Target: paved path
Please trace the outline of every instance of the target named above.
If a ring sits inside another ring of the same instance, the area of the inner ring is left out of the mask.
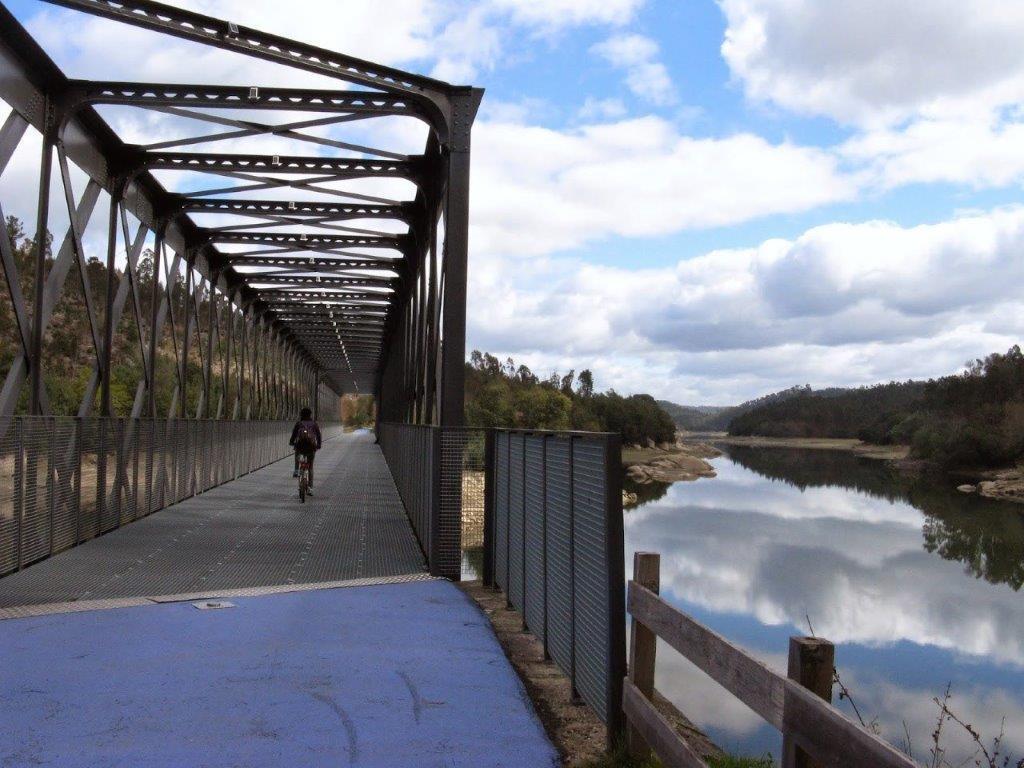
[[[122,767],[126,768],[356,766],[363,768],[548,768],[558,764],[556,755],[484,615],[456,586],[443,581],[308,591],[231,600],[235,607],[201,611],[188,602],[0,620],[0,658],[4,659],[0,692],[0,766]]]
[[[318,454],[315,467],[316,495],[303,506],[298,499],[290,458],[168,508],[0,580],[0,609],[41,604],[205,592],[213,594],[228,589],[309,583],[421,573],[426,567],[386,464],[371,437],[361,433],[329,440]]]

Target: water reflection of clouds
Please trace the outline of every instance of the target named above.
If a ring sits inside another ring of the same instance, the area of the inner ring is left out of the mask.
[[[757,753],[767,751],[779,755],[781,739],[760,717],[668,646],[659,642],[656,687],[700,728],[710,733],[724,748]],[[910,735],[915,757],[919,760],[927,757],[931,734],[935,727],[938,709],[931,701],[941,690],[897,686],[878,676],[843,670],[844,683],[853,691],[864,718],[876,721],[884,737],[897,746],[905,741],[904,722]],[[1021,703],[1005,690],[966,686],[954,686],[950,708],[966,722],[970,723],[989,741],[1003,729],[1005,749],[1011,754],[1024,755],[1024,712]],[[948,753],[961,759],[973,753],[970,737],[961,729],[947,726],[942,742]],[[754,654],[776,670],[785,670],[786,659],[781,655]]]
[[[923,518],[922,513],[910,504],[902,501],[891,501],[866,494],[832,486],[818,486],[801,489],[784,481],[767,479],[728,460],[722,459],[713,462],[718,473],[715,482],[676,483],[660,503],[715,508],[726,508],[738,511],[750,511],[791,520],[833,518],[866,523],[886,523],[920,530]]]
[[[1021,595],[1004,584],[991,584],[965,574],[961,564],[924,551],[922,533],[925,516],[910,504],[843,488],[810,486],[803,490],[779,480],[769,480],[725,458],[715,461],[718,479],[673,485],[665,497],[626,515],[626,553],[641,550],[662,552],[662,592],[671,601],[708,615],[708,620],[731,626],[726,635],[746,632],[746,645],[777,669],[785,669],[785,657],[764,655],[785,650],[782,638],[790,631],[807,632],[805,616],[811,616],[816,632],[838,643],[844,678],[894,743],[901,739],[904,719],[923,758],[937,709],[929,702],[953,678],[955,709],[992,738],[1005,715],[1008,748],[1024,753],[1024,701],[1017,700],[1024,676],[1024,609]],[[658,687],[698,724],[754,750],[777,749],[777,737],[756,715],[667,647],[658,661]],[[959,735],[950,735],[950,746],[967,756]]]
[[[769,625],[786,624],[806,630],[805,616],[810,616],[817,632],[835,641],[880,645],[905,640],[921,645],[933,645],[1024,666],[1024,616],[1020,595],[1005,587],[993,585],[965,576],[960,566],[923,551],[919,530],[822,518],[802,520],[797,531],[793,522],[768,515],[686,507],[673,509],[659,504],[640,520],[628,519],[627,549],[662,552],[662,591],[713,611],[748,614]]]

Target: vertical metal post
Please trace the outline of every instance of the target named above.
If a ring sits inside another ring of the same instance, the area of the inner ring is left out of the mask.
[[[442,465],[441,456],[442,448],[441,429],[436,427],[429,428],[430,449],[429,453],[431,464],[429,469],[432,480],[429,537],[427,544],[428,556],[428,566],[432,576],[444,576],[441,560],[441,542],[440,538]]]
[[[15,544],[15,570],[20,570],[22,566],[22,550],[24,507],[25,500],[24,443],[24,420],[20,418],[15,418],[11,426],[14,431],[15,442],[14,488]]]
[[[610,748],[618,741],[625,723],[622,707],[623,680],[626,674],[624,544],[622,491],[621,437],[617,434],[610,434],[605,438],[604,467],[606,490],[605,513],[605,532],[608,608],[607,668],[608,672],[606,700],[608,709],[606,718],[607,740]]]
[[[445,233],[443,323],[441,424],[459,426],[464,423],[464,372],[469,215],[470,153],[470,132],[483,92],[478,89],[467,88],[456,90],[451,97],[450,129],[452,137],[448,157],[448,183],[445,202]]]
[[[547,475],[547,457],[549,437],[546,433],[542,438],[541,490],[542,506],[542,574],[543,596],[543,661],[551,661],[549,649],[549,599],[548,558],[548,530]]]
[[[506,547],[505,560],[506,566],[505,583],[506,609],[511,610],[513,606],[511,600],[511,527],[511,465],[512,443],[512,431],[505,431],[507,449],[506,454],[506,507],[505,522],[506,526],[505,537]]]
[[[576,684],[577,676],[576,653],[576,573],[575,550],[575,491],[574,468],[574,437],[569,436],[568,452],[569,458],[569,475],[568,479],[569,497],[569,565],[570,628],[569,632],[570,640],[570,667],[571,699],[573,703],[580,703],[581,699]]]
[[[82,418],[74,417],[74,460],[73,471],[74,475],[73,484],[73,494],[72,507],[75,511],[75,544],[80,543],[82,539],[81,525],[83,512],[81,504],[82,460]]]
[[[48,555],[53,556],[55,549],[55,533],[56,491],[54,479],[56,472],[56,445],[55,424],[52,418],[47,418],[47,450],[48,454],[47,461],[47,481],[46,485],[49,538]]]
[[[484,495],[483,548],[483,567],[482,580],[485,587],[494,588],[494,530],[495,522],[494,518],[495,508],[493,495],[496,489],[495,476],[495,435],[493,429],[487,429],[484,433],[485,448]]]
[[[527,526],[527,506],[526,501],[527,497],[526,476],[527,454],[527,445],[528,435],[524,432],[522,436],[521,481],[521,580],[522,597],[521,614],[523,632],[528,632],[527,615],[528,590],[527,585],[527,552],[526,548]]]

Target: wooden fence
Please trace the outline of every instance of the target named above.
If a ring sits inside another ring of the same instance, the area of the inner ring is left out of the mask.
[[[788,677],[778,674],[724,638],[664,601],[659,595],[660,555],[652,553],[634,554],[634,578],[628,583],[627,610],[632,617],[629,673],[623,688],[623,708],[628,725],[627,735],[631,754],[642,759],[652,750],[666,767],[707,768],[704,763],[652,704],[657,638],[661,638],[783,734],[783,768],[808,768],[815,766],[855,768],[920,768],[913,760],[830,705],[835,653],[831,643],[817,638],[791,638]]]

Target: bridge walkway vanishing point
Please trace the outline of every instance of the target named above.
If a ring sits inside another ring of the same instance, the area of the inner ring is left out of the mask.
[[[106,534],[0,580],[0,617],[25,606],[78,601],[97,601],[199,593],[222,594],[229,590],[423,574],[426,565],[381,452],[368,434],[349,434],[326,442],[315,463],[315,494],[304,504],[299,503],[290,457]]]
[[[316,495],[303,506],[297,496],[288,458],[0,579],[0,658],[4,659],[0,697],[0,765],[106,766],[438,766],[552,766],[558,758],[484,615],[453,583],[430,578],[383,456],[368,435],[348,435],[326,442],[317,459]]]

